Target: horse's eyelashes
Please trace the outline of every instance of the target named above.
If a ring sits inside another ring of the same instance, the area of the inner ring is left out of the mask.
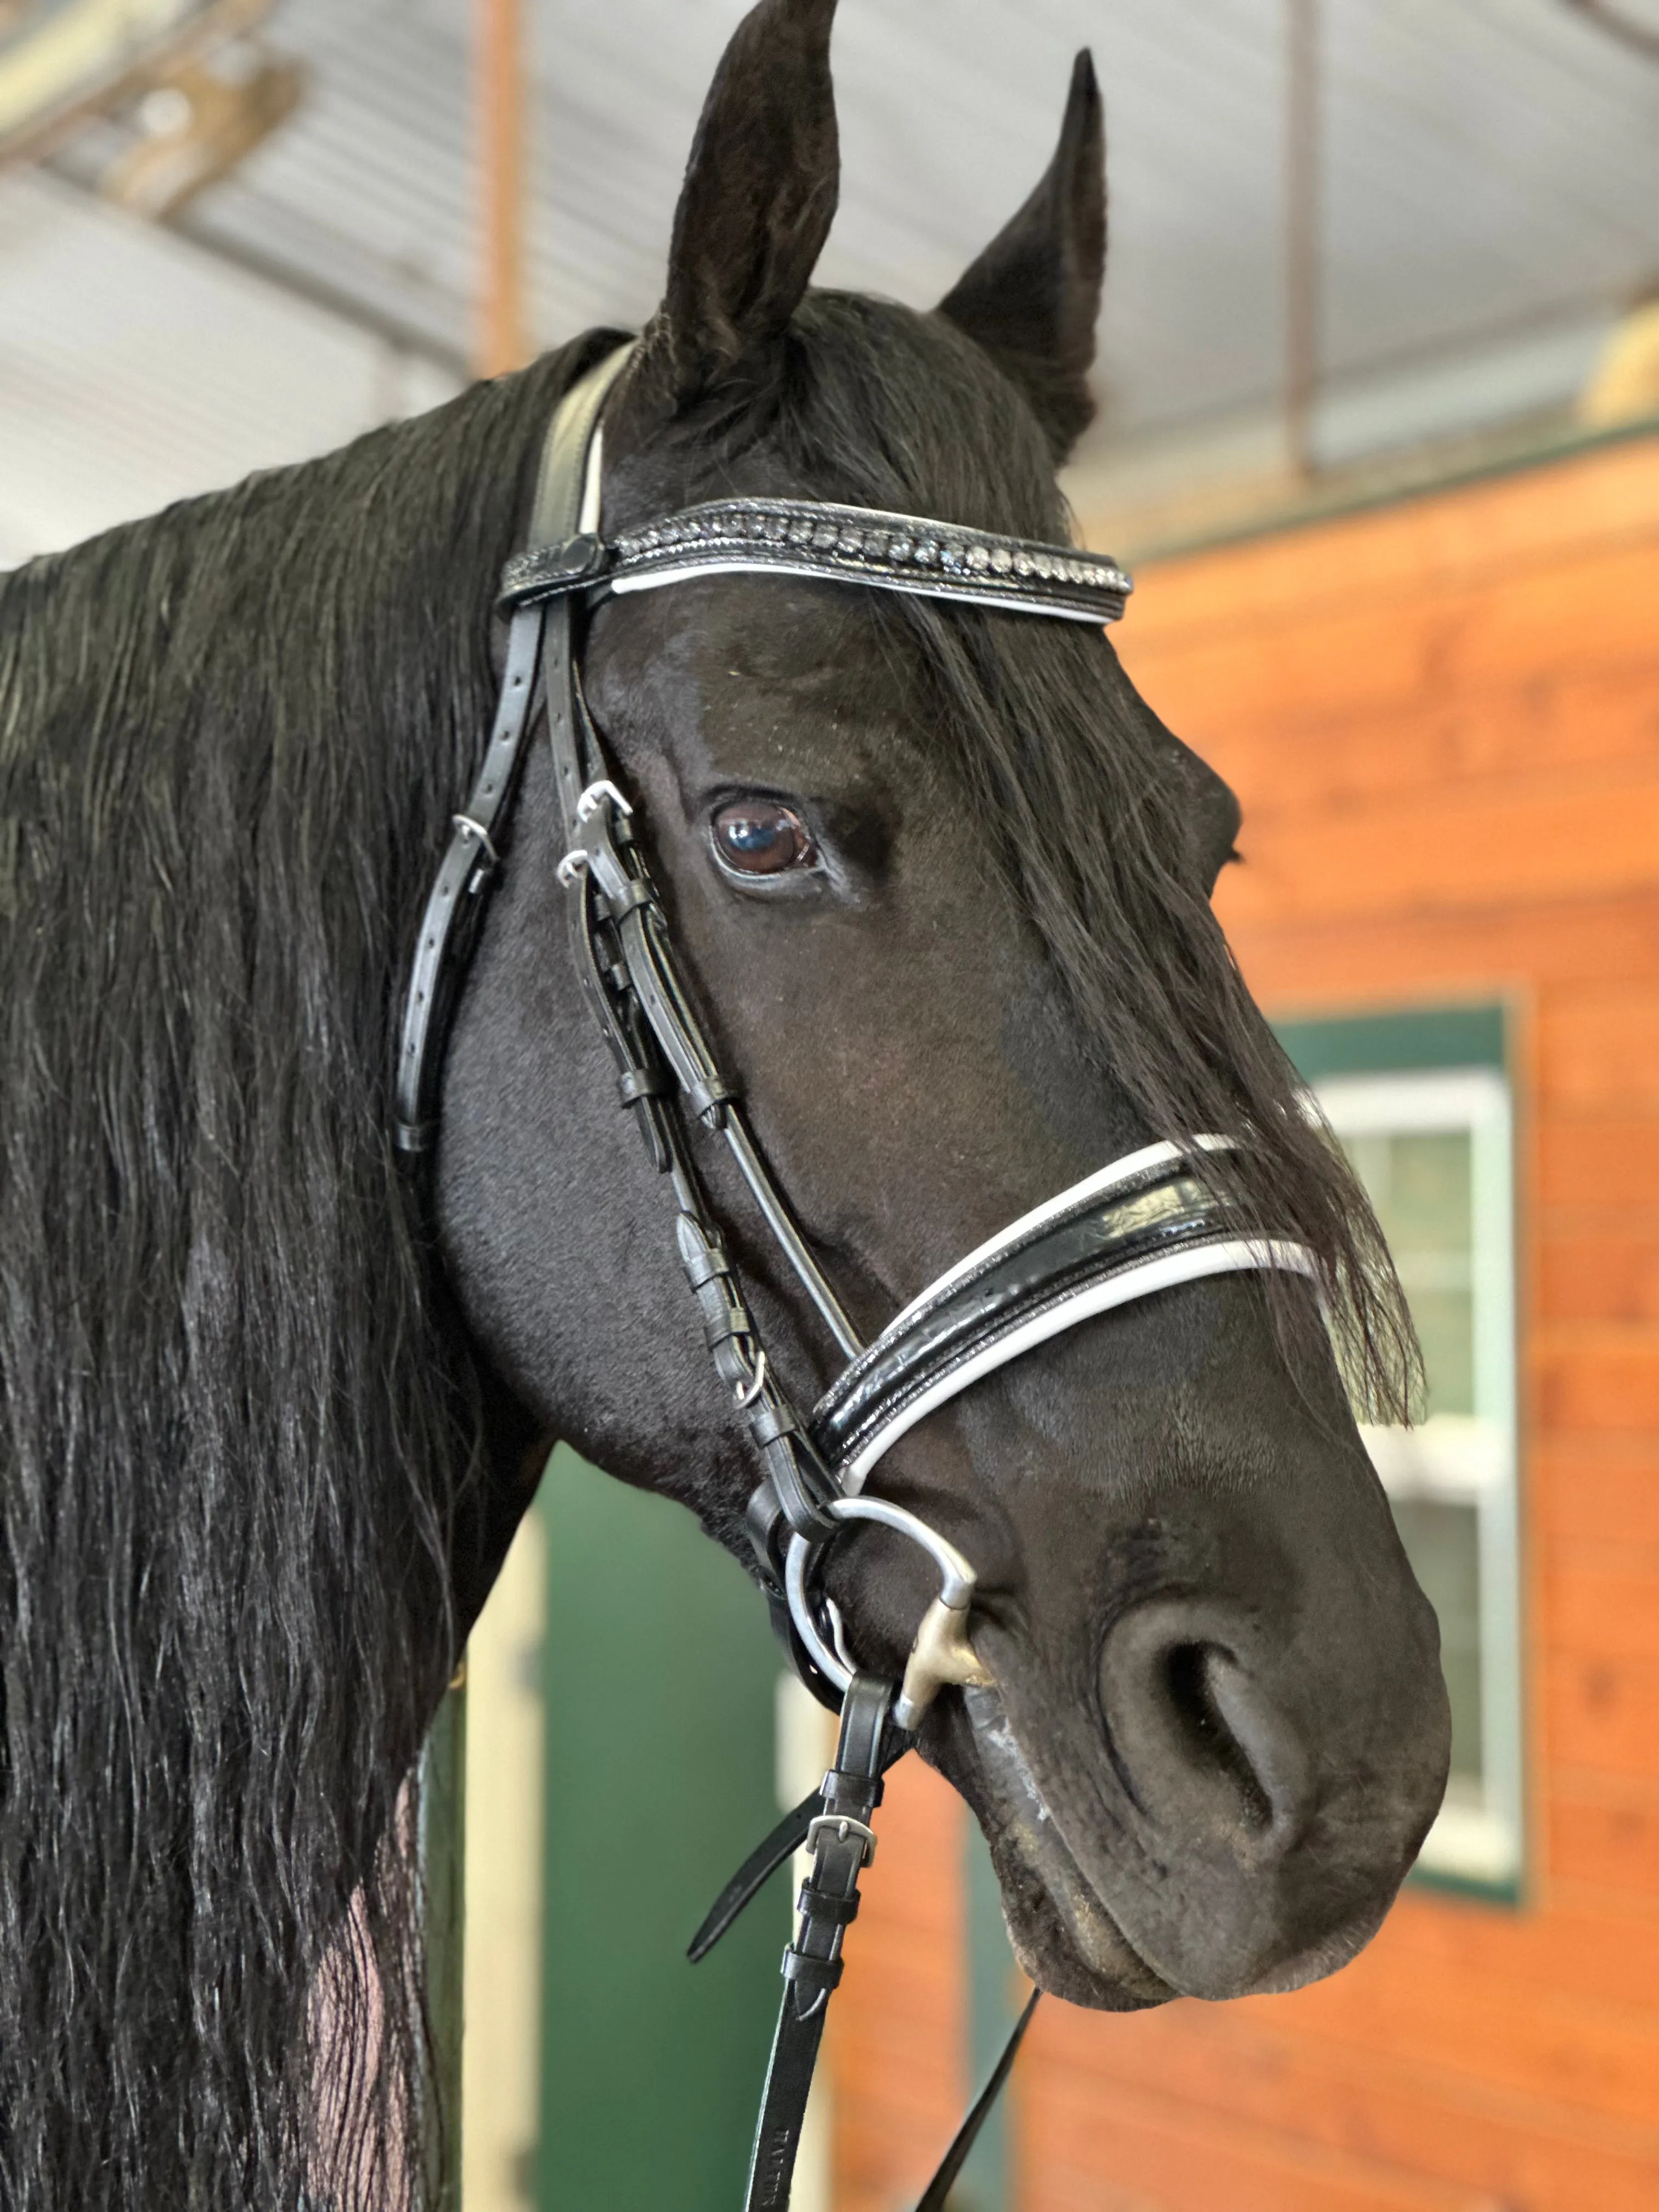
[[[717,859],[728,871],[750,878],[775,876],[810,864],[815,855],[811,836],[798,814],[781,801],[763,798],[733,799],[721,805],[712,817],[711,832]]]

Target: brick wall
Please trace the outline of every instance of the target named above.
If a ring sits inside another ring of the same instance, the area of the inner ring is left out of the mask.
[[[1646,440],[1146,568],[1120,640],[1127,665],[1157,710],[1231,780],[1246,805],[1245,866],[1228,871],[1217,900],[1257,996],[1275,1014],[1350,1012],[1441,1000],[1507,999],[1517,1014],[1522,1414],[1530,1826],[1528,1904],[1518,1911],[1412,1892],[1352,1967],[1297,1995],[1117,2019],[1045,2007],[1021,2067],[1017,2118],[1021,2212],[1650,2212],[1659,2203],[1659,440]],[[955,2115],[963,1949],[955,1809],[930,1777],[905,1778],[883,1815],[883,1886],[860,1929],[838,2036],[840,2212],[885,2212],[904,2203]]]
[[[962,1840],[965,1811],[953,1790],[913,1756],[892,1770],[876,1820],[878,1854],[862,1880],[860,1916],[848,1942],[846,1971],[830,2018],[828,2057],[834,2090],[834,2212],[890,2212],[914,2204],[958,2124],[967,2096],[963,2027],[967,1983]]]

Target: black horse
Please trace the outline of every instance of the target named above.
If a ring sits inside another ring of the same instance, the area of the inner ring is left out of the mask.
[[[503,640],[491,608],[556,399],[622,335],[598,332],[432,415],[39,562],[0,582],[0,2202],[19,2212],[417,2203],[425,2185],[410,2142],[423,2061],[410,1771],[445,1681],[553,1438],[685,1504],[739,1556],[754,1469],[708,1365],[648,1162],[623,1114],[568,957],[551,761],[537,750],[447,1054],[434,1187],[415,1205],[387,1132],[398,993],[424,891],[483,746]],[[1043,1987],[1108,2008],[1293,1986],[1342,1964],[1375,1930],[1439,1802],[1449,1735],[1435,1632],[1348,1413],[1348,1392],[1401,1411],[1411,1341],[1371,1216],[1239,980],[1207,901],[1239,825],[1231,793],[1139,700],[1098,630],[775,577],[718,576],[599,607],[586,643],[587,689],[720,1048],[817,1254],[866,1331],[981,1237],[1109,1158],[1199,1130],[1235,1140],[1204,1172],[1316,1257],[1322,1282],[1242,1274],[1170,1291],[1076,1330],[980,1384],[904,1438],[878,1479],[962,1547],[981,1574],[972,1637],[997,1690],[939,1697],[921,1739],[987,1831],[1019,1956]],[[1029,201],[934,313],[807,289],[837,194],[827,0],[763,0],[737,33],[703,112],[676,223],[667,289],[607,421],[606,513],[619,526],[714,495],[790,493],[1063,539],[1054,470],[1083,425],[1105,239],[1099,100],[1081,58],[1054,164]],[[861,1662],[896,1670],[933,1587],[919,1554],[865,1526],[837,1545],[828,1577]],[[760,1236],[736,1176],[708,1163],[754,1310],[806,1399],[835,1371],[832,1346]]]

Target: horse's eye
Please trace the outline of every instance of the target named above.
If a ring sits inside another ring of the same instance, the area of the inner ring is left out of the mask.
[[[813,851],[811,836],[796,813],[780,802],[758,799],[732,801],[720,808],[712,819],[712,831],[717,854],[726,866],[737,873],[753,876],[775,875],[810,861]]]

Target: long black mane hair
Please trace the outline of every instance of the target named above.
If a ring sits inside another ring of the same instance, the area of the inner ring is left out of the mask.
[[[455,1531],[482,1473],[476,1386],[388,1146],[386,1099],[399,971],[421,896],[485,734],[492,691],[490,604],[556,394],[611,341],[599,337],[319,462],[260,477],[0,580],[0,2202],[11,2212],[97,2207],[292,2212],[310,2195],[377,2210],[422,2199],[421,1909],[408,1778],[453,1657]],[[1238,1133],[1253,1195],[1318,1252],[1353,1343],[1386,1383],[1404,1340],[1363,1200],[1294,1102],[1292,1081],[1183,862],[1178,805],[1154,777],[1127,684],[1102,693],[1100,641],[1046,625],[918,607],[896,611],[938,675],[942,737],[1052,952],[1085,1032],[1155,1129]],[[824,293],[802,308],[766,422],[810,489],[1047,537],[1058,526],[1052,475],[1036,424],[969,341],[936,319]]]
[[[449,1565],[458,1512],[479,1474],[473,1386],[398,1185],[384,1112],[398,972],[416,905],[488,722],[491,603],[553,397],[597,349],[586,343],[314,464],[261,476],[0,579],[0,2203],[14,2212],[88,2206],[293,2210],[307,2191],[378,2208],[418,2198],[419,1905],[408,1778],[454,1654]]]

